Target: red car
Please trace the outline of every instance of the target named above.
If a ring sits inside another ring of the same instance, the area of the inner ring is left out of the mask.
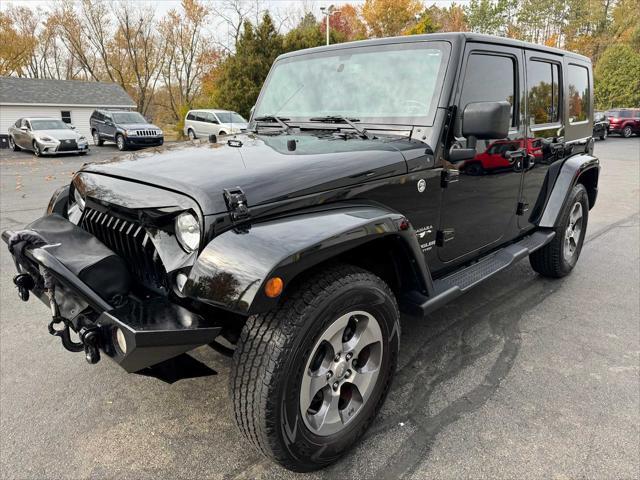
[[[506,158],[505,153],[523,148],[524,140],[499,140],[491,143],[485,151],[475,156],[474,159],[465,163],[465,170],[469,175],[479,174],[485,171],[508,168],[515,168],[513,160]],[[527,152],[534,157],[536,163],[542,161],[543,156],[541,139],[535,138],[529,138],[527,141]]]
[[[630,137],[634,134],[640,134],[640,109],[636,108],[626,108],[622,109],[618,109],[605,112],[610,122],[609,129],[609,133],[617,133],[626,138]]]

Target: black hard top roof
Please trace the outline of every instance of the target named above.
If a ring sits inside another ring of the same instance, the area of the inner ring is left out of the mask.
[[[409,43],[425,41],[443,40],[448,41],[454,44],[465,42],[479,42],[527,49],[567,56],[589,63],[592,61],[586,56],[559,49],[503,37],[466,32],[457,32],[455,33],[441,33],[382,38],[342,43],[291,52],[280,55],[278,58],[285,58],[303,54],[342,49],[360,46],[382,45],[400,43]]]

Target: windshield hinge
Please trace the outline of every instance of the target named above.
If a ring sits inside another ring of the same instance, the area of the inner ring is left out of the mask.
[[[231,219],[234,225],[241,223],[246,227],[248,227],[248,222],[250,219],[250,213],[248,208],[247,199],[245,194],[239,186],[231,189],[223,189],[225,202],[230,213]]]

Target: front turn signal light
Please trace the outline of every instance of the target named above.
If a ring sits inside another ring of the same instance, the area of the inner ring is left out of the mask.
[[[279,277],[271,277],[266,283],[264,289],[266,296],[270,298],[276,298],[282,293],[284,284],[282,279]]]

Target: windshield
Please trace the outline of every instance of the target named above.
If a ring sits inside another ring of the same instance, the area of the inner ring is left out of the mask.
[[[449,52],[449,45],[444,42],[417,42],[361,47],[346,47],[342,49],[294,56],[277,61],[269,75],[255,110],[254,117],[277,115],[282,118],[301,121],[312,117],[341,116],[369,123],[431,125],[439,96]]]
[[[138,112],[124,112],[120,113],[113,113],[113,116],[115,123],[121,124],[148,123],[146,119]]]
[[[68,125],[60,120],[50,119],[51,120],[31,120],[31,130],[54,130],[69,129]]]
[[[217,112],[216,114],[221,124],[222,123],[230,124],[233,123],[247,123],[247,121],[241,116],[235,112]]]

